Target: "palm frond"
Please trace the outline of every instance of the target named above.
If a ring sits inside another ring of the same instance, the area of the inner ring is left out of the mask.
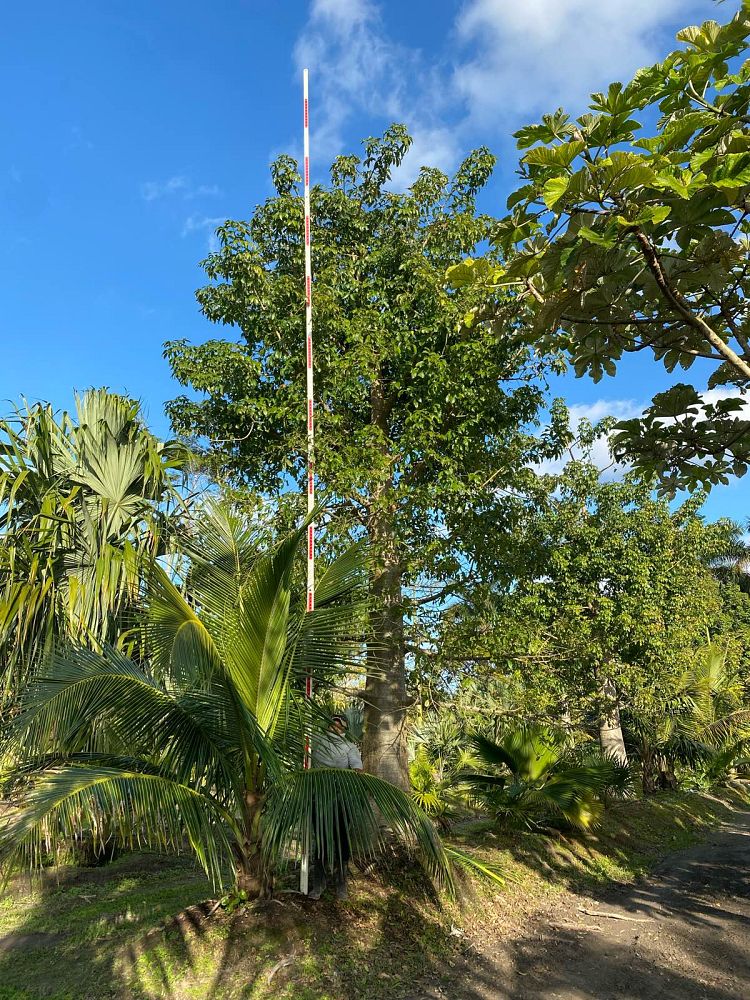
[[[485,862],[468,852],[460,850],[453,846],[445,846],[445,853],[450,862],[470,872],[481,876],[502,886],[506,884],[509,879],[508,874],[495,865]]]
[[[243,733],[239,732],[231,698],[217,686],[210,691],[169,692],[119,651],[106,647],[101,654],[85,649],[74,649],[56,654],[48,677],[39,680],[25,702],[23,710],[9,728],[4,753],[22,762],[27,753],[57,752],[63,755],[79,752],[91,745],[96,733],[105,732],[109,743],[115,742],[133,753],[162,761],[181,780],[192,782],[194,786],[230,790],[238,779],[237,756],[243,734],[273,770],[276,758],[251,715],[243,720]]]
[[[268,858],[278,864],[295,851],[298,857],[317,843],[328,858],[336,857],[341,851],[342,826],[354,854],[371,858],[384,849],[389,836],[395,836],[402,845],[417,856],[431,877],[451,887],[452,881],[444,847],[429,817],[400,789],[372,775],[339,769],[313,769],[290,774],[270,789],[264,821],[264,849]]]
[[[516,758],[503,746],[478,733],[475,733],[468,739],[474,755],[480,763],[490,767],[507,767],[511,773],[515,773],[517,765]]]
[[[101,767],[74,765],[47,770],[36,782],[25,798],[23,807],[6,820],[0,830],[0,861],[10,870],[17,866],[40,867],[56,842],[91,832],[95,839],[112,835],[131,848],[142,847],[179,852],[188,844],[214,885],[222,886],[231,857],[230,839],[238,839],[231,816],[211,797],[161,774]]]
[[[352,593],[366,586],[366,572],[368,565],[368,554],[364,542],[356,542],[325,567],[315,586],[315,602],[317,608],[323,608],[336,601],[349,598]]]
[[[202,619],[184,597],[177,586],[161,566],[154,564],[149,575],[147,606],[142,627],[145,648],[156,676],[165,681],[171,681],[184,688],[208,686],[221,665],[221,655],[213,636]]]

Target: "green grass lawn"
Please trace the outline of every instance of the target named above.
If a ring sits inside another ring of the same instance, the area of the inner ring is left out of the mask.
[[[689,845],[748,802],[737,793],[722,792],[721,797],[683,793],[613,805],[599,831],[580,837],[563,834],[499,833],[489,822],[465,825],[453,840],[507,873],[506,887],[464,879],[460,902],[437,901],[417,872],[403,872],[389,883],[379,877],[356,876],[348,902],[310,902],[288,892],[275,900],[226,914],[221,908],[207,920],[211,887],[190,862],[151,855],[126,855],[101,868],[48,871],[40,883],[18,878],[0,896],[0,1000],[103,1000],[107,998],[285,998],[289,1000],[399,1000],[425,974],[441,975],[460,941],[450,927],[502,926],[522,906],[526,911],[565,888],[583,892],[613,881],[628,881],[645,872],[667,853]]]

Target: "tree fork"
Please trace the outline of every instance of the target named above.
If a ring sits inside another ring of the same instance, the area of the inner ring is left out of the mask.
[[[750,365],[731,348],[701,316],[695,314],[689,304],[677,289],[672,286],[663,268],[656,249],[646,234],[636,226],[633,231],[644,257],[657,285],[667,300],[674,309],[686,322],[700,333],[724,359],[746,378],[750,380]]]

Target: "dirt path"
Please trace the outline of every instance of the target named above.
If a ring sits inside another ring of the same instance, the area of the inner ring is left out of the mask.
[[[455,971],[454,983],[431,984],[410,1000],[433,998],[456,1000],[667,1000],[750,1000],[750,814],[743,814],[733,825],[720,828],[704,843],[669,857],[645,880],[613,888],[598,895],[565,894],[495,941],[475,942]]]

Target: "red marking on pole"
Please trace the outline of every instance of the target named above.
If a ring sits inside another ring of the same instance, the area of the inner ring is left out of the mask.
[[[305,241],[306,245],[310,246],[310,220],[309,216],[305,216]]]
[[[308,110],[308,100],[306,97],[304,100],[304,126],[306,129],[309,125]]]
[[[307,338],[307,367],[312,369],[312,339],[309,335]]]
[[[308,559],[312,559],[314,555],[314,528],[312,524],[308,526]],[[309,596],[312,596],[311,592],[309,592]]]
[[[306,279],[306,304],[309,305],[311,304],[311,278],[308,276]]]
[[[309,157],[305,155],[304,162],[304,180],[305,186],[309,186]]]
[[[308,431],[313,431],[313,401],[308,399]]]

